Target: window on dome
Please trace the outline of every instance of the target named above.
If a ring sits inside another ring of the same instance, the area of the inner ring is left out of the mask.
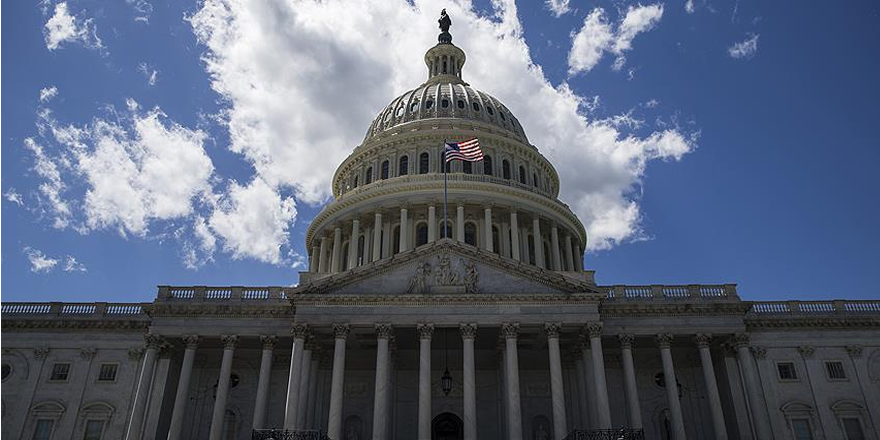
[[[372,177],[373,171],[372,167],[368,167],[365,173],[365,184],[370,184],[372,181],[373,175]]]
[[[492,167],[493,165],[492,161],[492,157],[488,155],[485,155],[483,161],[483,170],[485,175],[491,176],[493,175],[493,171]]]
[[[508,160],[503,160],[502,165],[502,177],[506,180],[510,180],[511,178],[511,173],[510,164]]]
[[[467,222],[464,227],[465,243],[476,247],[477,241],[477,234],[476,227],[473,223]]]
[[[417,227],[416,240],[416,246],[421,246],[427,244],[428,240],[428,229],[427,224],[422,223]]]
[[[416,100],[412,102],[410,106],[410,112],[414,112],[417,110],[418,106],[418,100]]]
[[[472,167],[472,162],[467,161],[463,161],[462,164],[462,169],[465,174],[472,174],[472,170],[473,166]]]
[[[391,249],[394,255],[400,252],[400,226],[394,226],[392,234],[392,241],[393,241]]]
[[[480,111],[480,107],[479,103],[475,102],[473,102],[472,105],[474,111]]]
[[[443,74],[447,74],[448,73],[447,68],[448,64],[446,60],[444,59],[442,66],[442,72]]]
[[[497,226],[492,226],[492,231],[493,253],[499,254],[501,253],[500,234],[499,230]]]
[[[521,184],[527,184],[526,170],[523,166],[519,166],[519,180]]]
[[[538,186],[538,178],[537,174],[533,174],[533,186],[537,188]]]
[[[450,103],[448,99],[443,99],[441,102],[442,109],[443,108],[448,108]]]
[[[433,100],[427,100],[425,103],[425,108],[427,109],[431,109],[433,106]]]
[[[383,122],[389,122],[391,118],[392,114],[391,112],[388,112],[385,116],[383,120],[385,121]]]
[[[399,170],[398,174],[399,176],[403,176],[408,174],[408,156],[402,156],[399,160]]]
[[[494,115],[494,111],[492,107],[487,107],[487,111],[490,115]]]
[[[390,165],[388,160],[382,162],[381,167],[381,173],[380,177],[382,180],[390,178],[389,177],[389,171]]]
[[[357,175],[355,175],[353,179],[353,183],[352,187],[355,188],[357,188],[359,183],[359,176]]]
[[[429,172],[429,154],[425,152],[421,153],[419,161],[419,174],[425,174]]]
[[[499,112],[500,117],[502,120],[506,120],[506,118],[504,112]]]
[[[396,113],[398,117],[402,116],[403,115],[405,110],[404,107],[399,107]]]
[[[457,105],[459,109],[463,109],[465,106],[465,102],[462,100],[458,100],[457,103]]]

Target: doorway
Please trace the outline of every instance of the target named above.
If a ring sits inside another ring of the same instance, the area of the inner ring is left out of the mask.
[[[432,422],[432,440],[463,440],[463,422],[458,416],[452,413],[447,412],[437,415]]]

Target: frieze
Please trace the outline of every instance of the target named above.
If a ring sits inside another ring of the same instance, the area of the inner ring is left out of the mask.
[[[91,319],[59,319],[56,317],[49,319],[32,318],[22,319],[15,317],[4,317],[2,321],[2,329],[5,330],[66,329],[101,330],[143,331],[149,327],[150,321],[145,319],[137,320],[127,320],[109,319],[102,317]]]
[[[781,330],[792,329],[800,330],[806,328],[826,329],[830,328],[839,329],[851,329],[874,328],[880,327],[880,317],[866,317],[862,316],[844,317],[827,316],[827,317],[817,316],[809,317],[792,317],[774,318],[770,317],[752,318],[745,319],[746,328],[750,330],[757,329],[777,329]]]
[[[189,303],[154,303],[144,308],[151,317],[237,317],[260,318],[287,318],[294,317],[294,311],[287,302],[270,305],[262,304],[219,304],[211,302],[193,302]]]

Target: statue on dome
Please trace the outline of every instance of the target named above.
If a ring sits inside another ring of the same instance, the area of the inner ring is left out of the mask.
[[[452,36],[449,32],[449,29],[452,23],[444,8],[441,12],[441,16],[438,21],[441,32],[438,37],[438,43],[451,44],[452,40]]]

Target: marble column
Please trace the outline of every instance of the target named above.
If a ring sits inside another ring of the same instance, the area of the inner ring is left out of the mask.
[[[376,324],[375,328],[377,336],[377,349],[375,383],[373,414],[373,426],[372,440],[388,440],[390,437],[387,432],[389,411],[388,412],[389,396],[388,382],[389,374],[389,339],[391,338],[393,331],[391,324]]]
[[[511,242],[511,256],[514,260],[521,261],[521,255],[520,251],[521,249],[519,237],[520,229],[518,224],[517,211],[515,208],[511,208],[510,217],[510,224],[511,232],[510,236]]]
[[[435,242],[437,239],[437,231],[436,212],[436,208],[432,203],[428,208],[427,228],[428,238],[429,243]]]
[[[536,266],[540,268],[544,268],[546,267],[544,259],[543,244],[540,227],[540,220],[539,216],[535,215],[533,217],[533,239],[535,254],[535,258]]]
[[[374,215],[374,232],[372,244],[372,261],[379,261],[382,257],[382,234],[383,226],[382,213],[378,211]]]
[[[409,246],[408,242],[409,240],[408,225],[409,227],[408,211],[407,207],[404,206],[400,208],[400,215],[399,238],[399,252],[403,252],[409,250]]]
[[[333,330],[335,339],[334,346],[334,351],[333,364],[331,376],[331,386],[329,410],[328,425],[328,436],[333,440],[342,440],[342,435],[343,397],[346,341],[351,329],[348,324],[333,324]]]
[[[506,323],[502,325],[502,334],[505,340],[505,367],[507,375],[506,381],[507,389],[507,404],[509,440],[522,440],[522,425],[518,360],[517,347],[517,341],[519,329],[519,323]]]
[[[311,375],[310,369],[314,345],[312,338],[307,338],[303,352],[300,371],[301,377],[297,395],[297,405],[295,429],[304,429],[305,415],[307,413],[309,380]]]
[[[574,253],[573,253],[571,237],[570,235],[566,234],[565,239],[565,243],[566,261],[567,265],[566,270],[569,271],[575,271]]]
[[[254,412],[253,429],[261,429],[265,428],[266,413],[271,375],[274,347],[277,342],[277,337],[273,335],[261,335],[260,338],[262,345],[262,352]]]
[[[199,341],[199,337],[195,335],[184,335],[182,338],[185,348],[178,385],[171,417],[167,439],[170,440],[177,440],[179,439],[188,399],[191,375],[196,351]]]
[[[464,440],[477,440],[476,417],[475,365],[475,358],[474,345],[477,329],[477,324],[473,323],[459,325],[463,344],[463,410]]]
[[[372,252],[373,230],[371,226],[366,226],[364,234],[364,247],[362,259],[362,264],[366,264],[372,262]]]
[[[589,421],[589,425],[591,429],[599,429],[599,420],[596,393],[596,381],[594,377],[594,369],[593,358],[590,347],[590,342],[587,335],[582,334],[579,341],[584,369],[584,382],[586,390],[587,402],[587,417]]]
[[[593,322],[586,325],[587,334],[589,335],[594,385],[594,389],[596,396],[597,419],[599,429],[611,429],[611,419],[603,352],[602,345],[602,329],[603,327],[601,322]]]
[[[464,228],[464,204],[459,203],[456,208],[456,221],[455,225],[456,231],[456,241],[463,243],[465,239]]]
[[[318,265],[318,272],[322,273],[326,273],[328,270],[327,261],[328,243],[329,239],[325,236],[320,238],[320,243]]]
[[[510,237],[509,233],[510,229],[508,221],[502,221],[500,227],[500,243],[501,247],[500,252],[501,255],[509,258],[511,257],[510,250]]]
[[[559,343],[559,339],[561,328],[561,324],[557,323],[544,323],[544,329],[547,336],[550,371],[550,377],[554,434],[554,439],[563,439],[568,433],[566,417],[565,395],[564,394],[561,358]]]
[[[311,251],[311,258],[309,262],[309,272],[314,273],[318,273],[319,259],[319,246],[312,246]]]
[[[143,431],[143,424],[145,417],[146,405],[148,397],[152,388],[152,379],[159,347],[166,342],[159,336],[149,333],[144,335],[146,345],[146,349],[143,359],[143,365],[141,369],[131,415],[126,437],[127,440],[141,440]]]
[[[494,252],[494,247],[492,229],[492,210],[491,206],[486,206],[484,209],[484,249],[490,252]]]
[[[683,422],[683,417],[679,397],[678,383],[675,375],[671,350],[672,334],[665,333],[663,334],[658,334],[656,339],[660,348],[666,392],[669,408],[672,433],[672,440],[686,440],[686,435]]]
[[[360,224],[358,219],[354,219],[352,222],[352,227],[351,236],[349,241],[348,264],[348,269],[350,270],[355,268],[358,264],[358,244],[360,232]]]
[[[714,437],[717,440],[727,440],[728,438],[724,416],[713,365],[710,348],[711,342],[711,334],[696,334],[695,341],[700,355],[702,368],[707,391],[708,401],[712,418]]]
[[[640,402],[639,399],[632,352],[632,345],[634,341],[634,335],[630,334],[619,334],[618,336],[621,346],[621,360],[624,376],[624,383],[628,415],[629,427],[640,430],[643,426],[641,416]]]
[[[320,351],[313,351],[311,364],[309,370],[309,386],[307,392],[307,404],[305,412],[305,418],[301,428],[305,429],[317,429],[315,418],[316,408],[318,404],[316,401],[317,395],[318,382],[320,362]]]
[[[236,335],[221,335],[221,341],[224,347],[216,392],[209,435],[209,440],[220,440],[222,436],[228,396],[234,351],[239,339]]]
[[[773,438],[767,420],[764,415],[764,406],[762,393],[758,376],[752,355],[749,349],[750,338],[747,333],[739,333],[735,335],[734,340],[738,361],[743,374],[748,400],[756,435],[756,440],[769,440]]]
[[[390,221],[384,223],[383,227],[382,252],[382,258],[389,258],[393,256],[395,251],[392,247],[393,243],[392,234],[392,225]]]
[[[341,270],[342,262],[341,258],[342,258],[341,252],[342,250],[342,229],[338,226],[334,228],[334,233],[332,254],[331,265],[331,272],[336,273]]]
[[[284,429],[291,430],[295,429],[296,425],[296,421],[298,398],[298,393],[302,376],[302,361],[305,342],[309,330],[307,325],[303,324],[297,324],[292,327],[291,332],[293,339],[288,385],[286,400],[284,424]]]
[[[431,422],[432,418],[431,403],[431,341],[434,329],[433,324],[418,324],[417,329],[420,344],[419,359],[418,405],[418,440],[431,440]]]
[[[551,222],[551,247],[552,269],[558,271],[564,270],[561,263],[561,256],[558,233],[558,229],[555,222]]]
[[[577,377],[577,385],[579,408],[579,417],[581,421],[580,425],[577,427],[580,429],[589,429],[590,425],[590,412],[587,405],[588,396],[587,395],[586,380],[587,376],[582,355],[581,350],[577,348],[575,355],[575,369]]]

